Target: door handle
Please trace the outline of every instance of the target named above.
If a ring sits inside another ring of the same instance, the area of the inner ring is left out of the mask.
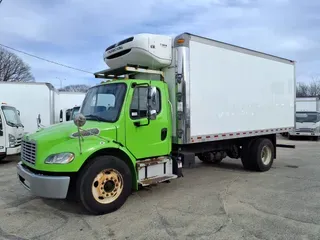
[[[167,128],[163,128],[162,130],[161,128],[161,141],[164,141],[166,139],[167,135]]]

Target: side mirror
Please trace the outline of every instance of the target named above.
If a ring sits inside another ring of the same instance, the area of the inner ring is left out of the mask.
[[[158,104],[157,93],[157,88],[155,87],[150,86],[149,88],[148,86],[148,101],[149,119],[151,120],[155,120],[157,116],[157,112],[156,109]]]
[[[4,131],[0,130],[0,136],[3,136],[3,132]]]
[[[20,112],[21,111],[17,110],[18,115],[20,116]]]

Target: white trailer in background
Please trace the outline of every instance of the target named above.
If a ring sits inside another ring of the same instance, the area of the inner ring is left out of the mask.
[[[300,136],[311,137],[315,140],[319,140],[318,139],[320,135],[320,101],[319,97],[298,97],[300,98],[296,98],[296,112],[295,125],[296,125],[294,130],[288,133],[290,139],[291,138],[295,136]]]
[[[7,103],[1,103],[0,106],[0,161],[4,159],[7,156],[19,154],[21,150],[21,143],[24,131],[24,127],[20,119],[18,110],[14,107],[6,104]]]
[[[57,91],[50,83],[32,82],[33,83],[18,82],[0,82],[0,96],[2,101],[7,102],[16,107],[20,112],[20,117],[24,126],[24,130],[26,133],[30,132],[34,132],[41,127],[47,126],[64,121],[66,121],[66,115],[67,109],[71,109],[76,105],[81,105],[86,93],[62,92]],[[62,118],[59,117],[62,111]]]
[[[58,92],[56,100],[56,109],[59,114],[56,117],[56,122],[62,122],[71,120],[71,116],[73,108],[81,106],[85,96],[85,93],[81,92]]]

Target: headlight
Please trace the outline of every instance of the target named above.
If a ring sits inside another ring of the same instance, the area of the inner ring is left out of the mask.
[[[75,154],[66,152],[67,153],[61,153],[50,155],[45,161],[46,164],[66,164],[72,162],[74,158],[74,155]]]
[[[9,139],[9,143],[14,143],[16,139],[14,135],[10,134],[8,134]]]

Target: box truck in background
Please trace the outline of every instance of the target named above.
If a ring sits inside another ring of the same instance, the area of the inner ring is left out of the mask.
[[[314,140],[318,140],[318,139],[320,135],[320,101],[319,97],[298,97],[300,98],[296,98],[296,109],[295,124],[295,128],[294,130],[289,132],[288,134],[289,138],[296,136],[310,137],[314,139]]]
[[[4,159],[7,156],[18,154],[20,154],[22,137],[23,137],[24,127],[20,119],[18,110],[13,106],[11,106],[6,103],[0,103],[0,161]]]
[[[56,109],[59,114],[59,115],[55,116],[57,117],[55,121],[58,122],[62,122],[71,120],[71,116],[73,108],[78,106],[82,104],[83,101],[85,96],[85,92],[63,92],[59,91],[57,94],[56,101]]]
[[[295,65],[293,61],[186,33],[173,38],[169,36],[149,34],[139,34],[109,46],[104,53],[104,61],[111,68],[95,73],[95,77],[109,80],[89,89],[74,123],[65,123],[47,128],[35,133],[26,135],[23,140],[23,145],[28,146],[25,151],[37,144],[36,152],[31,156],[21,155],[21,162],[16,166],[20,181],[35,195],[48,198],[65,198],[69,195],[77,197],[85,208],[93,214],[100,214],[114,211],[122,206],[133,189],[137,190],[139,185],[144,186],[162,182],[182,176],[182,167],[194,167],[196,157],[206,163],[219,163],[226,157],[241,159],[244,169],[256,171],[269,171],[277,154],[277,133],[286,132],[294,127],[295,105]]]
[[[24,127],[24,131],[27,133],[31,133],[36,131],[41,127],[45,127],[65,120],[66,110],[72,108],[73,106],[81,104],[85,96],[85,93],[63,92],[58,92],[51,83],[31,82],[0,82],[0,95],[2,100],[11,104],[17,108],[20,112],[20,117]],[[60,118],[61,114],[63,118]]]

